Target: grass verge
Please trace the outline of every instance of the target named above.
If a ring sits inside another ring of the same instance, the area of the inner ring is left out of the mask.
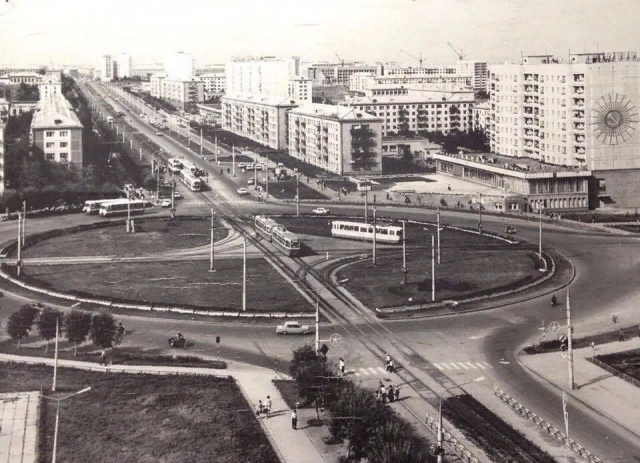
[[[621,341],[621,335],[623,340],[627,340],[640,335],[640,327],[634,325],[632,326],[621,327],[614,330],[582,337],[572,339],[572,346],[576,349],[582,348],[590,346],[592,342],[597,345]],[[562,343],[557,339],[555,339],[524,347],[523,352],[530,355],[561,351]],[[565,330],[558,334],[567,334]]]
[[[603,355],[599,355],[594,358],[606,364],[612,368],[637,380],[640,381],[640,348],[631,350]]]
[[[58,372],[57,394],[63,396],[89,386],[93,388],[88,392],[60,402],[60,418],[57,453],[58,461],[99,462],[115,461],[124,462],[180,462],[212,461],[220,463],[253,462],[275,463],[279,461],[255,418],[252,406],[246,402],[233,379],[196,376],[169,376],[110,374],[61,368]],[[0,364],[0,391],[28,391],[51,388],[51,367],[16,364]],[[41,446],[44,461],[51,455],[56,412],[55,402],[45,400],[46,412],[41,415]]]

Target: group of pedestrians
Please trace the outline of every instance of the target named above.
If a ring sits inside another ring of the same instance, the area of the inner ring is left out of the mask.
[[[265,400],[266,401],[259,400],[256,410],[257,417],[258,416],[261,420],[263,417],[266,419],[271,412],[272,408],[272,401],[269,395],[268,394]]]
[[[388,389],[387,389],[382,382],[380,382],[380,386],[378,390],[376,390],[376,396],[377,400],[381,402],[382,404],[386,404],[387,402],[392,403],[399,400],[400,390],[399,386],[394,387],[393,385],[390,385]]]

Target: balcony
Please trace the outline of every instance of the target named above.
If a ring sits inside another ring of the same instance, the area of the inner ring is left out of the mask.
[[[584,135],[580,134],[576,134],[574,138],[576,143],[584,144],[586,139]]]
[[[574,129],[577,130],[584,131],[585,127],[584,123],[574,123]]]
[[[580,83],[584,82],[584,74],[574,74],[574,82],[578,82]]]
[[[585,102],[584,98],[574,98],[573,101],[573,106],[578,107],[583,107],[585,106]]]
[[[573,116],[574,118],[583,119],[584,117],[585,112],[582,110],[577,110],[573,112]]]
[[[574,93],[577,94],[581,95],[585,93],[584,87],[582,86],[574,86]]]

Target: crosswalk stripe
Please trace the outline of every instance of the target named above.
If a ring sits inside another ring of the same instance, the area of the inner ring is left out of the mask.
[[[460,370],[461,369],[460,367],[455,364],[457,363],[451,362],[450,361],[451,366],[453,366],[456,370]]]
[[[447,370],[451,370],[451,369],[446,363],[442,363],[442,366],[446,368]]]
[[[476,362],[476,366],[477,364],[480,368],[484,370],[485,368],[486,370],[486,367],[480,363],[478,362]]]
[[[477,367],[472,364],[474,363],[468,362],[464,362],[473,369],[477,369]]]
[[[434,365],[437,369],[442,370],[443,370],[442,366],[436,363],[434,363]]]
[[[382,367],[377,367],[377,368],[383,375],[387,373],[386,372]]]
[[[375,368],[371,367],[367,368],[373,373],[371,374],[375,374],[373,375],[377,374],[377,372]]]
[[[365,370],[367,369],[361,368],[360,367],[360,371],[365,375],[367,376],[370,374]]]
[[[488,368],[492,368],[492,367],[489,363],[485,362],[482,363]]]
[[[466,370],[469,370],[469,366],[468,368],[463,362],[458,363]]]

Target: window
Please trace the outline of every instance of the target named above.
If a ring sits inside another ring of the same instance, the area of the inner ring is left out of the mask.
[[[55,143],[53,142],[47,142],[46,144],[46,148],[53,148],[55,147]]]
[[[68,153],[60,153],[60,160],[68,160]]]
[[[59,134],[61,137],[65,137],[68,136],[68,131],[60,131]]]
[[[55,133],[54,131],[46,131],[46,137],[52,137],[56,134]]]
[[[55,160],[55,153],[46,153],[46,160]]]
[[[68,146],[68,142],[60,142],[60,148],[64,148]]]

